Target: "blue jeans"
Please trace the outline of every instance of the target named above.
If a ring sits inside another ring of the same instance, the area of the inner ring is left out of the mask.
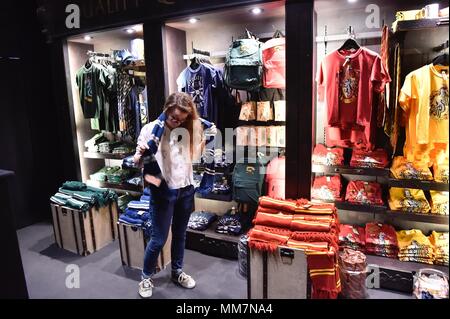
[[[189,219],[194,206],[194,197],[195,191],[192,185],[179,189],[169,189],[164,180],[159,187],[151,186],[152,197],[151,204],[153,208],[152,231],[151,239],[147,245],[144,257],[143,277],[151,277],[155,272],[158,257],[167,239],[170,226],[172,226],[171,261],[172,269],[172,273],[178,273],[182,270],[186,235],[186,231]]]

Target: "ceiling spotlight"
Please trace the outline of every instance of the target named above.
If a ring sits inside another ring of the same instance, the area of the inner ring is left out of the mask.
[[[190,18],[189,21],[192,25],[193,24],[199,21],[198,20],[197,18]]]
[[[89,41],[93,39],[93,37],[88,35],[85,35],[84,38],[84,40]]]
[[[263,9],[257,7],[253,8],[249,11],[255,15],[258,15],[262,13],[263,11]]]
[[[129,33],[127,34],[132,34],[136,32],[136,30],[132,28],[128,28],[124,30],[126,31],[125,32]]]
[[[143,26],[141,25],[137,25],[132,28],[137,32],[139,32],[143,31]]]
[[[350,3],[355,3],[359,0],[346,0]]]

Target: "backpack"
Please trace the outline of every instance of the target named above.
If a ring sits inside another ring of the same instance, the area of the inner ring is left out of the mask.
[[[250,203],[257,204],[260,196],[262,195],[262,189],[264,181],[264,166],[259,159],[251,158],[245,158],[236,163],[233,172],[233,199],[239,203]]]
[[[284,156],[278,157],[271,160],[267,168],[266,182],[267,190],[267,196],[277,199],[285,199],[285,158]]]
[[[247,31],[249,38],[235,40],[230,47],[226,57],[226,60],[224,70],[224,76],[225,84],[230,88],[234,89],[252,91],[256,90],[261,86],[263,69],[262,62],[261,42],[253,36]]]
[[[263,86],[266,88],[285,88],[285,74],[286,70],[285,55],[285,39],[280,32],[276,32],[273,38],[269,40],[262,45],[262,59],[264,68],[263,81]]]

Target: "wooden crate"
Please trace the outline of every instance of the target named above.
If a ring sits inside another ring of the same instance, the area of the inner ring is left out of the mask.
[[[115,226],[118,219],[118,210],[117,203],[113,202],[106,206],[96,209],[94,206],[85,212],[51,203],[52,216],[53,220],[53,226],[55,241],[59,247],[77,254],[84,256],[88,255],[102,248],[115,240],[118,236],[118,232]]]
[[[306,257],[304,251],[296,248],[278,247],[274,253],[262,252],[255,249],[249,249],[248,254],[247,276],[248,284],[248,299],[306,299],[308,288],[308,273]]]
[[[122,223],[118,222],[117,224],[120,244],[120,248],[122,264],[129,267],[142,270],[145,250],[147,246],[148,240],[145,238],[143,229]],[[162,271],[171,261],[171,230],[169,230],[168,238],[159,256],[157,264],[156,271]]]

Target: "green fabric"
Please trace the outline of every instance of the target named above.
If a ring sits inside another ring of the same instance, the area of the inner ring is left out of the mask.
[[[88,204],[93,205],[98,208],[98,207],[102,207],[108,205],[109,203],[117,200],[117,195],[114,191],[107,189],[103,189],[87,186],[85,190],[82,191],[70,190],[60,187],[59,192],[66,195],[70,195],[72,199],[84,202]]]
[[[85,190],[87,186],[86,184],[78,181],[66,181],[62,186],[63,189],[72,190]]]

